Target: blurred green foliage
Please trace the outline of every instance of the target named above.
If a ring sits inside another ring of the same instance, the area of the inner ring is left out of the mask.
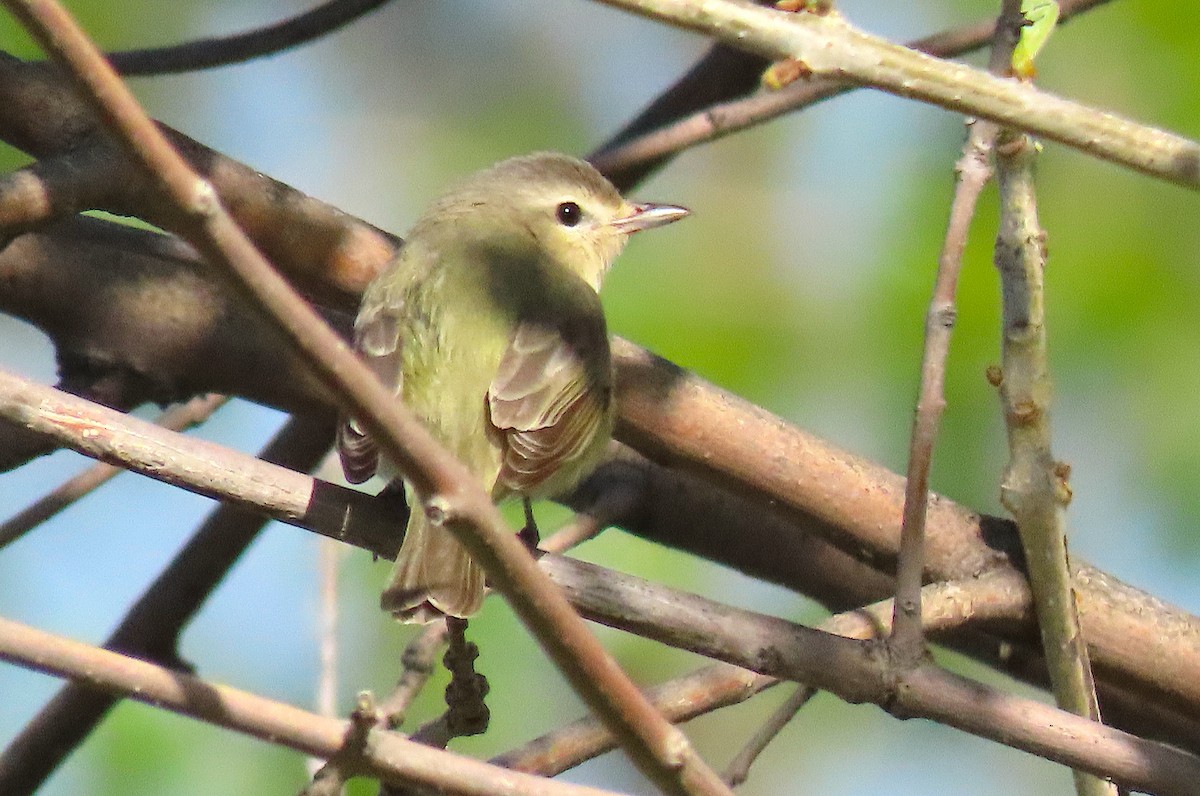
[[[634,194],[693,207],[694,219],[635,241],[611,275],[605,296],[612,329],[805,427],[903,472],[928,299],[963,135],[960,118],[859,92],[687,154]],[[697,39],[585,3],[538,7],[510,2],[482,4],[397,4],[322,43],[265,61],[197,76],[137,81],[139,94],[158,117],[263,170],[399,233],[446,181],[506,155],[543,148],[586,153],[672,80],[703,48]],[[1200,607],[1187,563],[1200,553],[1191,525],[1200,505],[1200,351],[1194,319],[1200,315],[1200,202],[1195,195],[1047,143],[1039,165],[1041,217],[1049,235],[1048,312],[1057,398],[1054,410],[1058,455],[1075,465],[1074,550],[1154,592]],[[826,696],[807,708],[753,771],[745,793],[813,793],[928,792],[942,784],[964,794],[1061,791],[1070,777],[1055,767],[937,727],[898,725],[871,707],[852,709]],[[1112,3],[1066,24],[1039,58],[1039,83],[1050,90],[1196,137],[1200,128],[1200,24],[1179,4]],[[52,793],[295,792],[305,776],[297,756],[140,707],[122,706],[46,791]],[[948,404],[933,476],[935,489],[980,510],[998,511],[997,484],[1007,456],[997,400],[983,370],[998,359],[998,281],[991,263],[996,197],[987,192],[965,258],[946,389]],[[453,744],[466,753],[489,755],[582,713],[577,701],[503,605],[492,601],[471,627],[492,685],[490,733]],[[68,5],[106,47],[139,46],[235,30],[295,13],[311,3],[258,0],[165,4],[148,0],[78,0]],[[583,547],[580,555],[656,580],[791,617],[813,618],[814,608],[713,567],[611,531]],[[343,707],[363,687],[385,692],[394,679],[406,634],[373,610],[383,567],[353,556],[343,572]],[[995,5],[944,1],[894,7],[844,0],[847,18],[897,39],[974,19]],[[781,690],[693,724],[699,748],[722,766],[784,694]],[[624,665],[642,682],[658,681],[698,664],[691,656],[600,629]],[[277,660],[265,628],[262,669],[281,681],[276,695],[305,691],[314,678],[313,661]],[[259,589],[294,589],[298,613],[312,610],[313,572],[282,572]],[[647,791],[617,757],[579,775],[617,787]],[[35,52],[7,15],[0,15],[0,44],[21,57]],[[438,713],[443,675],[415,706],[412,727]],[[221,661],[221,649],[188,650],[203,674]],[[1002,782],[979,774],[999,760],[1006,769]],[[373,793],[369,782],[355,781],[351,794]],[[24,161],[5,149],[4,167]]]

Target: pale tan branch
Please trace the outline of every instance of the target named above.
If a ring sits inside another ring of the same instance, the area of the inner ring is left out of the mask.
[[[530,796],[602,796],[610,792],[518,773],[407,740],[401,736],[375,729],[358,738],[347,721],[323,717],[287,704],[214,683],[184,673],[60,637],[0,617],[0,659],[43,672],[84,682],[92,687],[114,693],[323,758],[336,758],[361,772],[378,778],[420,783],[458,794]]]
[[[547,554],[541,561],[543,568],[564,588],[583,615],[608,625],[759,672],[825,689],[852,703],[872,702],[903,718],[922,716],[1080,769],[1111,778],[1130,788],[1158,793],[1190,793],[1200,769],[1200,760],[1165,744],[1154,743],[953,674],[927,663],[897,675],[879,652],[879,642],[853,640],[723,605],[582,562]]]
[[[1017,620],[1029,613],[1029,596],[1022,577],[1011,574],[989,576],[963,583],[934,584],[926,587],[923,602],[925,628],[935,633],[1000,619]],[[685,722],[700,715],[741,702],[779,683],[779,679],[723,663],[716,663],[648,689],[647,693],[663,713],[675,722]],[[613,738],[595,718],[586,717],[575,721],[495,758],[491,762],[529,772],[552,776],[615,748]],[[886,600],[871,605],[837,614],[822,622],[817,628],[849,638],[864,639],[876,638],[886,633],[892,616],[891,601]]]
[[[1038,222],[1034,172],[1036,146],[1030,137],[1007,130],[998,139],[996,155],[1002,217],[996,243],[996,263],[1001,277],[1003,301],[1003,371],[999,384],[1009,441],[1010,459],[1001,484],[1001,500],[1015,517],[1026,554],[1043,647],[1057,704],[1064,709],[1099,722],[1101,715],[1085,639],[1081,628],[1067,550],[1065,509],[1070,497],[1067,467],[1052,458],[1049,415],[1051,390],[1045,311],[1044,273],[1046,256],[1045,235]],[[1110,783],[1076,771],[1075,787],[1080,796],[1115,796],[1116,788]]]
[[[692,147],[728,136],[859,88],[858,84],[832,78],[810,78],[797,81],[779,90],[763,90],[735,100],[730,92],[726,101],[706,100],[704,89],[691,85],[689,73],[670,89],[624,131],[589,155],[589,160],[604,173],[622,185],[628,185],[661,165],[673,156]],[[983,46],[991,40],[995,26],[994,17],[911,41],[907,47],[941,58],[952,58]],[[722,52],[718,61],[716,50],[726,45],[714,45],[711,55],[697,64],[693,72],[705,69],[705,77],[713,77],[705,67],[728,72],[730,62],[736,70],[758,65],[759,75],[766,65],[750,54]],[[1060,24],[1111,0],[1061,0]],[[685,101],[690,100],[685,106],[694,110],[689,116],[678,109]]]
[[[0,549],[17,540],[26,533],[97,489],[121,472],[120,468],[100,462],[72,477],[19,512],[0,524]],[[155,422],[167,430],[182,431],[202,423],[229,400],[226,396],[215,394],[205,394],[165,410]]]
[[[1200,145],[1186,138],[1073,102],[1026,85],[998,78],[968,66],[938,59],[859,31],[835,14],[786,13],[740,0],[600,0],[607,4],[714,38],[719,41],[773,59],[797,59],[816,77],[831,77],[868,86],[943,107],[954,112],[984,118],[1054,140],[1091,155],[1193,189],[1200,188]]]

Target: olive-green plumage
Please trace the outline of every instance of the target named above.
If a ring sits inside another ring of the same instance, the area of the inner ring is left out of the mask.
[[[592,469],[609,440],[613,425],[612,376],[608,340],[598,293],[602,278],[632,232],[674,221],[687,213],[681,207],[629,203],[590,165],[567,156],[545,153],[506,160],[469,178],[433,204],[413,227],[397,258],[366,290],[356,325],[356,348],[382,381],[424,421],[433,434],[477,476],[497,501],[509,496],[546,497],[568,490]],[[464,617],[477,611],[483,596],[484,574],[447,530],[431,525],[410,492],[412,511],[392,576],[381,598],[382,606],[404,621],[427,622],[442,614]],[[338,448],[348,480],[358,483],[372,476],[380,465],[373,445],[350,421],[342,426]]]

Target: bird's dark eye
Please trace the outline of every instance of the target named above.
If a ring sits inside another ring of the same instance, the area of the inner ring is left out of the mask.
[[[567,227],[575,227],[582,219],[583,215],[583,211],[577,203],[568,201],[559,204],[556,209],[556,219],[563,225]]]

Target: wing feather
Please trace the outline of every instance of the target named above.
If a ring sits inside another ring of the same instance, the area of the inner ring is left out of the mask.
[[[394,315],[385,309],[369,314],[363,313],[356,322],[354,347],[356,351],[380,381],[398,395],[401,388],[401,343],[398,324]],[[378,469],[379,457],[376,445],[352,417],[344,417],[338,427],[337,448],[345,477],[351,483],[361,483],[372,477]]]
[[[488,394],[489,421],[502,436],[503,460],[498,482],[507,489],[524,494],[538,491],[567,465],[584,462],[599,436],[608,434],[611,397],[611,372],[607,339],[602,323],[556,326],[526,321],[518,325],[504,354]]]

